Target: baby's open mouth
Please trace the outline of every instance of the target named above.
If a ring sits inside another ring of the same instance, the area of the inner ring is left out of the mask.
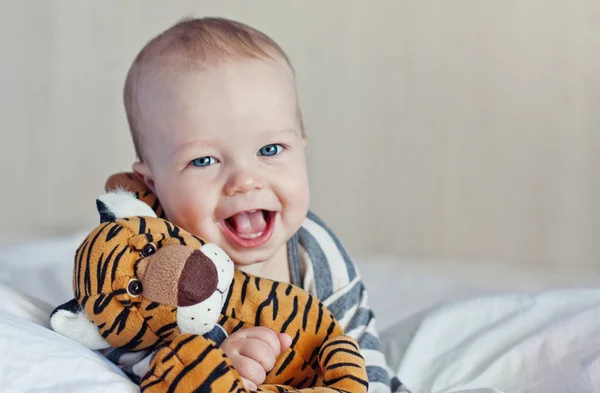
[[[226,236],[231,240],[244,247],[257,247],[265,243],[270,237],[273,231],[274,219],[277,212],[261,209],[244,211],[227,218],[224,221],[223,229]]]

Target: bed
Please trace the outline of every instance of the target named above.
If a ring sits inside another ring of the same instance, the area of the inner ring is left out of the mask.
[[[369,290],[369,300],[376,313],[384,351],[391,367],[414,392],[505,392],[515,393],[538,392],[600,392],[600,276],[591,271],[571,269],[551,270],[532,267],[505,267],[500,263],[489,264],[470,261],[424,260],[373,255],[357,257],[359,268]],[[72,258],[84,233],[75,233],[70,235],[0,248],[0,347],[4,352],[0,360],[0,384],[6,392],[135,392],[139,390],[120,371],[95,353],[49,330],[47,320],[53,306],[70,299]]]

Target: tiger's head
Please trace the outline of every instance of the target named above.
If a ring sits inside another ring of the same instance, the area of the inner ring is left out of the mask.
[[[216,324],[233,279],[234,263],[217,245],[209,243],[158,217],[150,207],[130,193],[119,191],[106,194],[96,200],[101,223],[85,239],[77,250],[74,263],[73,280],[74,299],[53,310],[50,320],[52,329],[92,349],[102,349],[110,346],[134,351],[151,348],[171,339],[179,333],[203,334],[211,330]]]

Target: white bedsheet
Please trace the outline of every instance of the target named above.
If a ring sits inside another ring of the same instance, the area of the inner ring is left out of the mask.
[[[456,264],[424,265],[414,262],[361,258],[358,265],[370,291],[370,303],[378,315],[384,348],[390,362],[401,378],[415,392],[491,392],[522,393],[545,392],[600,392],[600,289],[551,290],[558,285],[598,282],[599,278],[588,276],[587,281],[576,275],[547,275],[542,279],[528,270],[479,270]],[[71,293],[72,258],[83,234],[0,249],[0,349],[4,355],[0,359],[0,387],[6,392],[129,392],[138,390],[119,371],[93,352],[47,329],[47,317],[53,306],[68,300]],[[545,290],[537,294],[513,293],[522,289]],[[490,291],[499,294],[482,296]]]
[[[550,290],[539,294],[509,294],[479,297],[434,308],[409,321],[403,321],[382,334],[388,358],[406,384],[418,392],[441,393],[473,388],[492,387],[508,393],[600,392],[600,289]]]

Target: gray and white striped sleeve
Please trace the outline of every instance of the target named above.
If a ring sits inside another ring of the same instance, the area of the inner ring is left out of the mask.
[[[386,360],[381,350],[380,342],[375,325],[375,316],[368,304],[368,297],[366,289],[356,268],[342,244],[329,228],[313,214],[309,214],[298,234],[303,259],[307,262],[305,267],[303,287],[316,295],[332,312],[339,321],[345,333],[357,340],[361,349],[361,353],[365,359],[369,381],[369,393],[408,392],[407,388],[393,374],[387,365]]]

